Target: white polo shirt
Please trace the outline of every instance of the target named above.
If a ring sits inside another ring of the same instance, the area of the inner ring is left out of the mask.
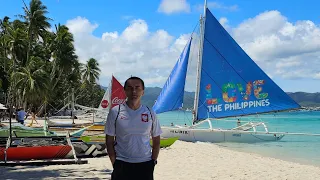
[[[150,111],[149,111],[147,107],[142,104],[139,109],[133,110],[125,103],[120,106],[120,110],[115,127],[115,120],[117,116],[119,109],[119,105],[112,108],[109,113],[107,119],[105,126],[105,134],[112,136],[116,136],[116,143],[115,147],[116,155],[116,159],[131,163],[136,163],[143,162],[151,160],[152,152],[152,148],[150,144],[150,136],[154,137],[159,136],[162,132],[160,124],[155,114],[150,107]],[[150,113],[152,111],[152,117]]]

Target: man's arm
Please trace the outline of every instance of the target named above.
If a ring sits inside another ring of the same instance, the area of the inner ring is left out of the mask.
[[[107,152],[109,156],[110,160],[112,164],[113,165],[116,159],[116,154],[114,148],[114,136],[112,136],[106,135],[106,140]]]
[[[106,142],[107,152],[109,156],[110,160],[112,164],[113,166],[116,158],[116,155],[114,147],[115,137],[115,119],[113,109],[110,109],[106,122],[105,126]]]
[[[153,140],[152,145],[152,158],[153,160],[157,160],[159,154],[160,148],[160,136],[155,136],[157,137],[152,137],[152,142]]]
[[[153,118],[151,136],[152,134],[152,158],[153,160],[157,160],[159,154],[160,148],[160,136],[162,132],[160,124],[158,119],[156,115],[153,111],[151,111]]]

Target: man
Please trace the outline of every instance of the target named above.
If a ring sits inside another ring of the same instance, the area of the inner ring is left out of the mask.
[[[23,125],[24,125],[24,119],[27,114],[22,107],[20,107],[18,112],[17,113],[17,121]]]
[[[144,94],[144,84],[143,80],[137,77],[131,77],[124,83],[124,89],[128,100],[123,104],[114,107],[110,110],[108,115],[105,129],[107,149],[108,154],[114,169],[111,178],[112,180],[127,179],[153,180],[154,167],[157,163],[157,160],[160,148],[160,135],[162,132],[158,119],[152,109],[141,104],[141,98]],[[150,134],[153,142],[152,148],[150,145]]]

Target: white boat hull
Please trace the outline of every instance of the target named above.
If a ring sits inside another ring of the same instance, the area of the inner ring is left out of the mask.
[[[179,136],[179,140],[191,142],[197,142],[195,141],[206,142],[218,143],[221,142],[229,142],[252,143],[261,142],[274,141],[278,141],[282,139],[284,135],[283,134],[277,135],[279,134],[273,134],[257,132],[228,130],[210,129],[195,129],[187,127],[162,127],[163,134],[161,136],[166,138]]]

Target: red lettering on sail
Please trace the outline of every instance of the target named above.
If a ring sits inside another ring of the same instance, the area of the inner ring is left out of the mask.
[[[117,104],[115,105],[121,104],[125,102],[125,99],[121,99],[117,97],[116,96],[113,100],[112,98],[112,104]]]

